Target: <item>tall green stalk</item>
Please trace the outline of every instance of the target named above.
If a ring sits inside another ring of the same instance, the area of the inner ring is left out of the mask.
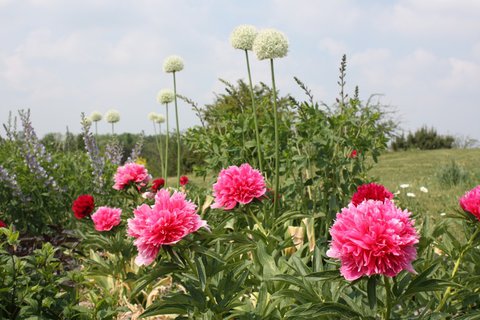
[[[176,121],[176,126],[177,146],[177,188],[181,185],[179,184],[180,178],[180,164],[181,158],[180,151],[181,153],[180,140],[179,119],[178,112],[177,100],[176,87],[176,75],[175,77],[176,72],[173,72],[174,92]]]
[[[114,122],[111,123],[112,127],[112,135],[114,135]]]
[[[245,52],[248,74],[249,82],[251,98],[252,108],[254,117],[254,121],[256,140],[257,147],[258,161],[260,172],[264,173],[263,172],[262,153],[259,132],[257,115],[257,111],[256,107],[254,94],[252,81],[249,61],[248,50],[245,50]]]
[[[165,152],[165,171],[164,169],[165,177],[165,187],[169,186],[168,185],[168,161],[169,141],[169,121],[168,102],[166,105],[166,124],[167,128],[166,133]]]
[[[386,307],[385,314],[383,319],[385,320],[389,320],[390,318],[392,306],[391,295],[391,288],[390,283],[388,277],[384,275],[384,280],[386,295]]]
[[[152,121],[154,129],[156,143],[160,158],[160,176],[164,177],[163,176],[164,168],[163,156],[162,152],[163,153],[161,144],[159,140],[159,137],[161,134],[161,128],[159,123],[159,131],[160,133],[157,133],[156,124],[155,126],[155,121]]]
[[[273,59],[270,59],[271,72],[272,80],[273,100],[274,110],[274,120],[275,142],[275,171],[274,198],[274,202],[273,217],[277,217],[278,210],[279,190],[279,143],[278,122],[277,99],[276,93],[276,89],[274,71],[274,66]]]

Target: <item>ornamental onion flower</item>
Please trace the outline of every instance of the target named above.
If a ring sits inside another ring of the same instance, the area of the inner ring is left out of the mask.
[[[351,203],[355,205],[359,204],[365,200],[373,200],[384,201],[387,199],[391,200],[394,196],[389,190],[382,185],[373,183],[367,183],[369,184],[364,184],[358,187],[352,198]]]
[[[163,67],[164,72],[169,73],[179,72],[179,71],[183,70],[184,66],[184,64],[183,59],[179,56],[175,55],[171,55],[164,60]]]
[[[258,32],[255,26],[249,25],[240,25],[234,29],[230,36],[230,42],[232,46],[236,49],[247,50],[252,50],[253,44]]]
[[[101,113],[97,111],[93,111],[89,116],[90,119],[95,122],[102,120],[102,115]]]
[[[460,198],[459,203],[462,209],[467,212],[472,214],[473,215],[479,220],[480,220],[480,185],[467,192]]]
[[[112,208],[104,206],[97,209],[97,210],[91,217],[97,231],[109,231],[115,226],[119,225],[121,221],[121,216],[122,210],[118,208]]]
[[[170,192],[164,189],[160,189],[155,197],[155,204],[151,206],[144,204],[138,207],[134,211],[134,219],[128,219],[128,227],[127,232],[129,236],[136,238],[134,244],[138,250],[138,255],[135,261],[137,265],[149,265],[154,261],[162,245],[171,245],[177,243],[189,234],[195,232],[202,227],[207,227],[207,223],[196,213],[196,204],[186,200],[186,194],[179,192],[175,192],[170,197]]]
[[[157,95],[157,101],[161,104],[167,104],[173,102],[175,96],[173,91],[169,89],[163,89],[159,91]]]
[[[105,113],[105,118],[108,123],[115,123],[119,121],[120,119],[120,114],[117,110],[111,109]]]
[[[288,52],[288,46],[289,46],[287,37],[281,32],[274,29],[267,29],[259,32],[253,43],[253,50],[259,60],[272,59],[281,58],[286,56]]]
[[[215,203],[210,207],[215,208],[222,208],[225,210],[232,210],[238,203],[243,204],[248,204],[256,198],[260,198],[266,193],[266,186],[264,178],[260,172],[252,168],[248,163],[244,163],[239,167],[235,166],[231,166],[226,169],[222,169],[218,177],[217,181],[213,186],[213,194],[215,198]]]
[[[416,258],[416,249],[414,245],[419,242],[419,236],[414,227],[414,221],[410,217],[411,213],[398,208],[388,199],[384,201],[367,200],[356,206],[351,204],[338,213],[335,221],[330,230],[332,238],[330,248],[327,252],[327,256],[341,260],[341,266],[340,271],[347,281],[352,281],[364,276],[378,274],[393,277],[403,270],[415,273],[411,262]]]

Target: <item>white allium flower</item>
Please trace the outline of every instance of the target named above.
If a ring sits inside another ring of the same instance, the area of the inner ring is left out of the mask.
[[[414,193],[409,192],[409,193],[406,194],[408,198],[409,197],[416,197]]]
[[[234,29],[230,36],[230,42],[232,46],[236,49],[247,50],[252,50],[253,44],[258,32],[255,26],[249,25],[240,25]]]
[[[81,120],[81,124],[84,125],[90,125],[92,124],[92,120],[91,117],[85,117]]]
[[[288,40],[286,36],[281,32],[274,29],[266,29],[259,32],[253,43],[253,50],[259,60],[281,58],[286,56],[288,52]]]
[[[101,113],[97,111],[93,111],[90,115],[89,117],[92,121],[96,122],[101,120],[102,119],[102,115]]]
[[[164,60],[163,67],[164,72],[169,73],[178,72],[184,69],[184,63],[182,58],[176,55],[173,55],[168,57]]]
[[[173,91],[169,89],[163,89],[159,91],[157,95],[157,100],[160,104],[164,104],[171,103],[174,99],[175,96]]]
[[[120,119],[120,114],[117,110],[111,109],[112,110],[108,110],[105,114],[105,118],[107,122],[111,123],[115,123],[119,121]]]
[[[154,112],[150,112],[148,115],[148,119],[151,121],[155,121],[158,115],[158,113]]]
[[[404,189],[410,187],[410,185],[408,184],[402,184],[401,183],[400,188]]]
[[[426,187],[422,186],[421,188],[420,186],[420,191],[426,193],[428,193],[428,189]]]
[[[157,114],[155,120],[153,120],[157,123],[164,123],[165,121],[165,116],[162,114]]]

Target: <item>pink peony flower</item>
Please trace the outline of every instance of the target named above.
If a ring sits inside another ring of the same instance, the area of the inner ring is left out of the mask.
[[[154,261],[162,245],[170,245],[176,243],[189,234],[197,231],[199,228],[207,226],[206,221],[202,220],[200,216],[196,214],[196,205],[191,202],[186,200],[186,194],[179,192],[174,192],[171,197],[168,190],[160,189],[155,197],[155,204],[151,206],[144,204],[138,207],[134,211],[134,218],[128,220],[128,227],[127,232],[129,236],[136,238],[134,243],[137,247],[139,254],[135,260],[138,265],[148,265]]]
[[[394,196],[389,190],[382,185],[373,183],[365,184],[358,187],[356,192],[353,196],[351,202],[352,204],[357,205],[366,200],[374,200],[383,201],[386,199],[392,200]]]
[[[109,231],[115,226],[119,225],[121,221],[121,216],[122,210],[118,208],[112,208],[104,206],[97,209],[97,210],[91,217],[97,231]]]
[[[464,196],[460,198],[459,203],[463,210],[472,214],[479,220],[480,220],[480,185],[465,193],[465,195]]]
[[[411,213],[398,208],[388,199],[384,201],[367,200],[356,206],[352,204],[338,213],[336,220],[330,230],[332,240],[327,255],[332,258],[340,259],[341,263],[340,271],[346,280],[352,281],[366,275],[380,274],[393,277],[403,270],[415,272],[411,263],[416,257],[416,250],[414,246],[419,240],[419,236],[413,226],[414,221],[410,219]]]
[[[123,166],[119,166],[116,173],[114,177],[115,184],[114,184],[113,188],[117,190],[121,190],[125,188],[128,184],[133,183],[140,187],[145,186],[149,182],[151,178],[148,172],[144,166],[136,163],[128,163]]]
[[[264,178],[258,170],[254,169],[246,162],[239,167],[235,166],[231,166],[226,169],[222,169],[218,177],[217,181],[213,186],[215,202],[211,207],[214,208],[223,208],[226,210],[231,210],[238,204],[236,203],[245,204],[250,203],[255,198],[260,198],[266,193],[266,187]]]

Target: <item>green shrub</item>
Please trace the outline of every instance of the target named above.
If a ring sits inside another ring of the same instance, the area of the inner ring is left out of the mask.
[[[437,173],[436,176],[440,184],[445,187],[450,187],[459,185],[464,184],[469,181],[470,175],[468,171],[467,171],[455,161],[453,159],[450,163],[440,168]]]
[[[391,148],[395,151],[401,150],[416,149],[424,150],[445,149],[449,149],[454,146],[455,138],[449,135],[442,136],[437,134],[437,131],[433,128],[428,128],[425,126],[413,132],[409,132],[406,138],[404,134],[397,136],[393,142],[392,141]]]

